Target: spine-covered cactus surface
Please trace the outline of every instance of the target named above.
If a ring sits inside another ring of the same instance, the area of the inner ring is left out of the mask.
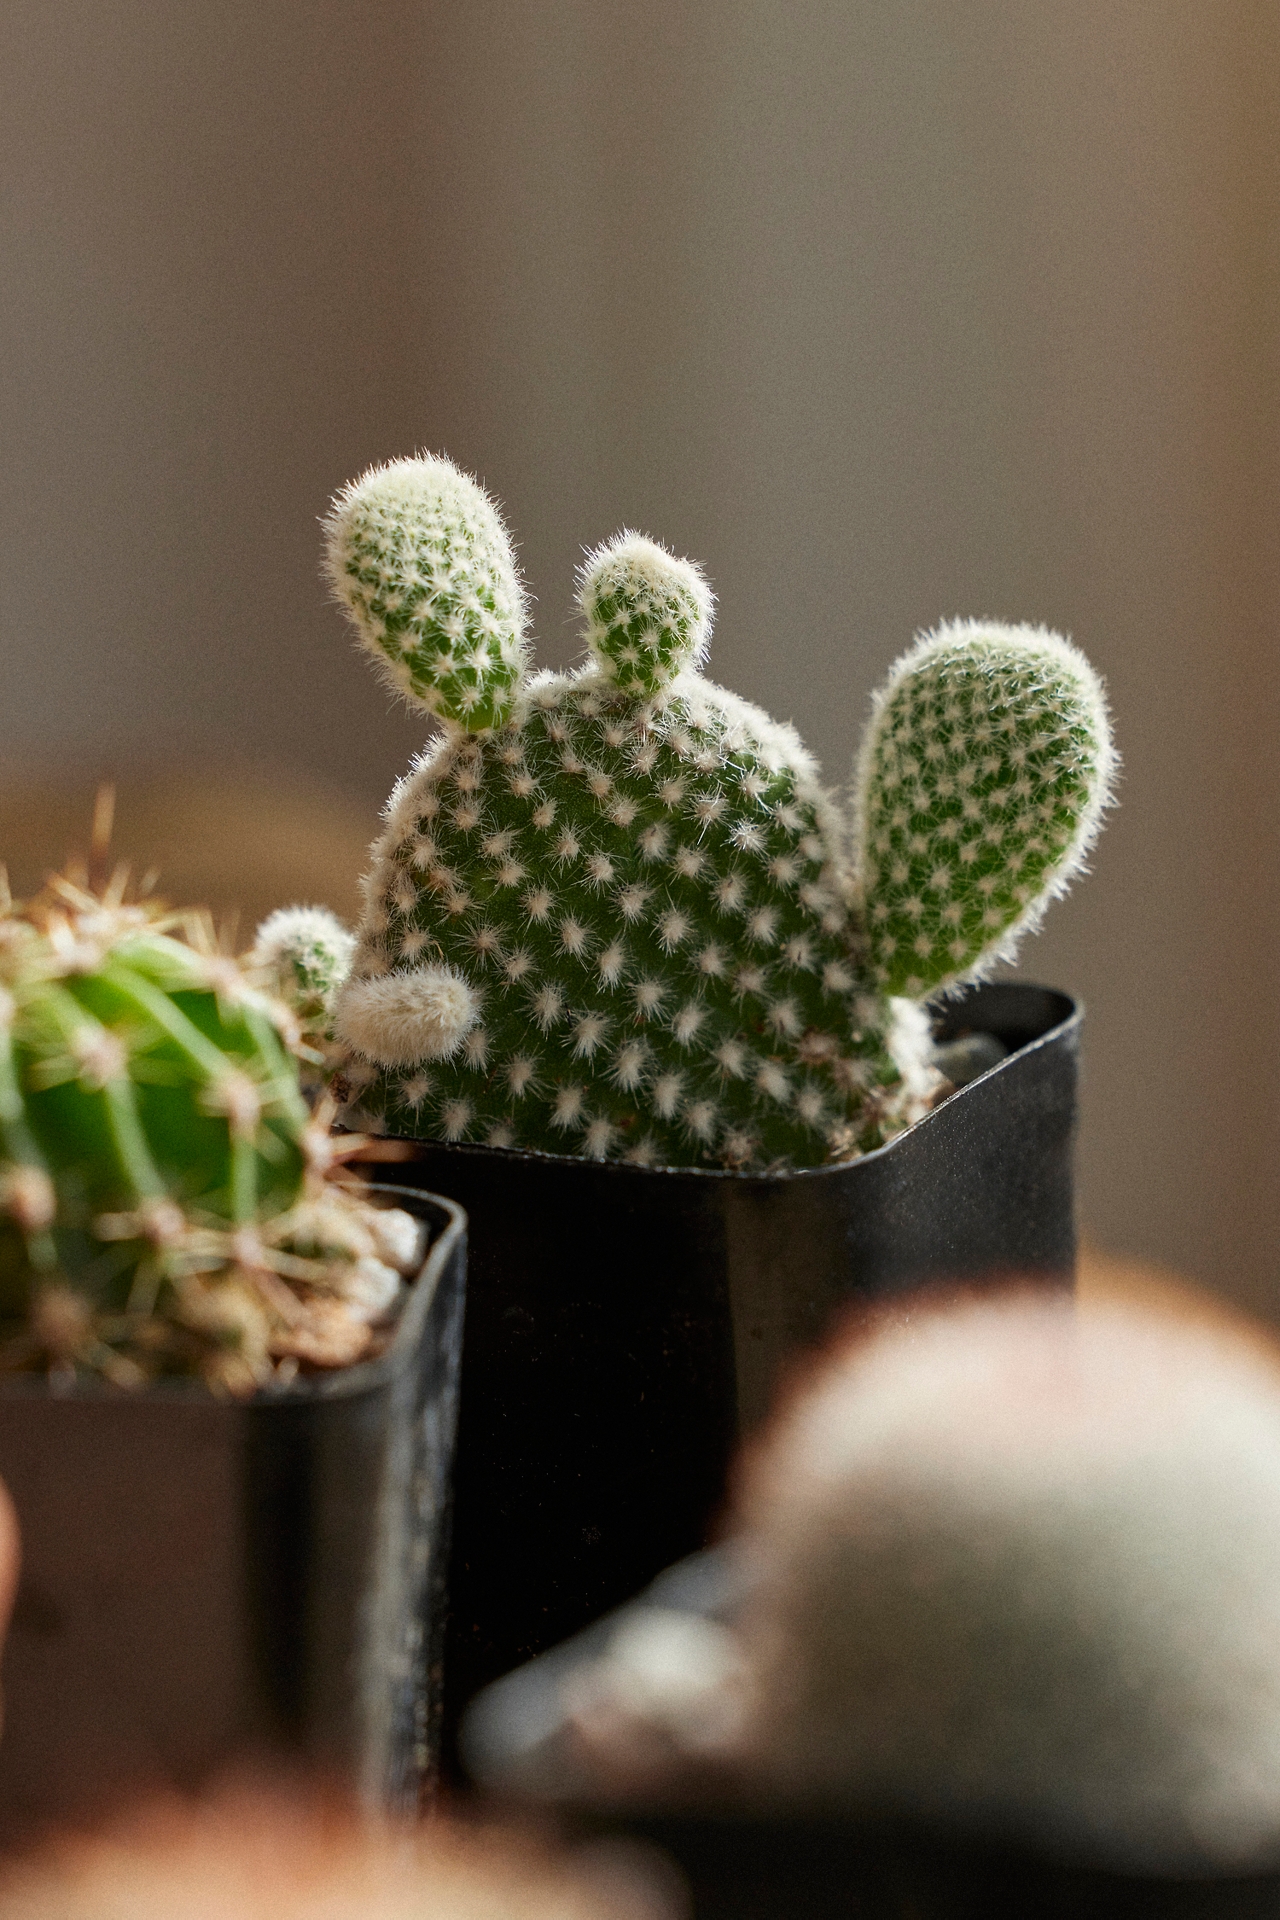
[[[212,939],[202,919],[125,903],[119,884],[97,896],[62,878],[26,907],[0,902],[0,1369],[39,1368],[137,1386],[162,1375],[197,1374],[217,1388],[239,1392],[289,1377],[302,1365],[343,1365],[367,1352],[416,1255],[416,1226],[406,1215],[380,1215],[324,1180],[334,1151],[301,1095],[293,1015],[258,989]]]
[[[669,1166],[805,1167],[875,1147],[923,1110],[933,1086],[927,1022],[917,1002],[1002,955],[1080,864],[1106,799],[1113,755],[1101,688],[1082,654],[1042,630],[975,625],[943,629],[905,657],[879,700],[861,762],[853,830],[794,731],[703,678],[713,598],[698,568],[628,532],[589,556],[579,584],[588,658],[573,674],[529,674],[522,596],[506,531],[480,487],[435,458],[377,468],[339,497],[328,525],[328,565],[337,594],[395,687],[439,719],[442,731],[395,791],[374,857],[350,978],[326,1003],[337,1043],[347,1049],[348,1116],[377,1131]]]

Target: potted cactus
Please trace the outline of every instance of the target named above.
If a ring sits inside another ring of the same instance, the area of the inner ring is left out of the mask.
[[[778,1358],[850,1293],[1004,1265],[1070,1275],[1073,1008],[1062,997],[1011,987],[965,1005],[956,1027],[996,1025],[1015,1055],[942,1108],[927,1002],[1003,958],[1080,866],[1108,798],[1113,755],[1101,686],[1078,650],[1046,630],[959,622],[919,641],[878,696],[847,815],[795,733],[702,677],[713,599],[697,567],[630,533],[590,554],[579,582],[587,662],[568,675],[530,670],[520,581],[508,535],[485,493],[444,459],[412,459],[372,471],[338,498],[328,525],[328,573],[387,685],[437,720],[441,731],[393,793],[365,884],[367,903],[348,971],[341,929],[312,929],[311,1002],[319,1035],[347,1052],[340,1079],[349,1125],[415,1142],[405,1173],[465,1199],[473,1229],[455,1558],[460,1692],[620,1598],[705,1531],[741,1414],[758,1411]]]
[[[295,1019],[214,942],[204,920],[125,900],[121,878],[95,893],[62,877],[30,904],[0,903],[0,1474],[14,1496],[23,1535],[23,1576],[5,1668],[6,1728],[0,1759],[0,1829],[12,1832],[146,1782],[189,1782],[249,1746],[277,1746],[354,1773],[377,1801],[412,1795],[431,1755],[431,1592],[439,1589],[460,1313],[462,1225],[459,1209],[413,1193],[391,1206],[333,1179],[342,1154],[301,1095]]]

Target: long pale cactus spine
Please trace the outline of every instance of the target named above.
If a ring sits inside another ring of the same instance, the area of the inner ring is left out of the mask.
[[[215,1386],[245,1392],[302,1363],[335,1364],[358,1357],[370,1342],[370,1324],[400,1287],[378,1230],[352,1201],[322,1184],[332,1150],[301,1095],[293,1018],[211,942],[202,921],[124,902],[119,886],[100,897],[60,879],[34,904],[0,909],[0,1368],[47,1365],[66,1374],[95,1373],[124,1386],[169,1373],[198,1373]]]
[[[382,1131],[670,1166],[805,1167],[877,1145],[918,1112],[929,1082],[927,1022],[903,1004],[980,969],[1078,867],[1106,796],[1112,756],[1101,690],[1083,657],[1054,635],[992,626],[946,629],[906,656],[880,700],[861,765],[853,853],[842,812],[795,733],[701,676],[713,599],[697,567],[630,533],[591,554],[579,581],[589,657],[570,675],[527,673],[522,597],[506,532],[482,490],[439,458],[376,468],[337,499],[328,527],[328,566],[337,594],[398,690],[439,718],[442,731],[395,791],[375,853],[351,976],[332,1005],[337,1040],[347,1047],[351,1117]]]

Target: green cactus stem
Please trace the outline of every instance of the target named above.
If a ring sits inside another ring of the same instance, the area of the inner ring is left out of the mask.
[[[576,673],[528,674],[511,545],[484,494],[436,458],[375,469],[340,496],[327,527],[329,575],[362,640],[404,694],[441,719],[441,731],[395,791],[374,857],[351,975],[331,1004],[353,1121],[379,1131],[669,1166],[804,1167],[875,1147],[923,1111],[935,1084],[921,999],[1003,954],[1079,864],[1105,800],[1113,758],[1100,687],[1083,657],[1054,635],[997,626],[948,628],[907,655],[880,698],[860,770],[856,865],[844,815],[794,731],[702,677],[714,602],[698,568],[629,532],[590,555],[579,582],[588,658]]]
[[[409,701],[474,733],[502,723],[509,713],[524,667],[523,623],[524,603],[512,545],[497,512],[480,487],[442,458],[400,460],[380,469],[376,488],[358,482],[337,498],[328,525],[330,578],[387,683]]]

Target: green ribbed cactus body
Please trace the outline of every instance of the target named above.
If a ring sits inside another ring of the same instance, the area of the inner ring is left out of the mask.
[[[838,1147],[877,1141],[885,1115],[869,1093],[899,1078],[886,1049],[884,1001],[858,993],[854,926],[842,878],[840,825],[795,734],[691,674],[657,701],[638,698],[598,671],[534,682],[521,717],[486,735],[448,734],[400,788],[367,885],[370,906],[341,1018],[347,1035],[385,1053],[387,1011],[424,967],[452,970],[473,995],[465,1030],[447,1058],[420,1059],[411,1040],[404,1063],[349,1067],[361,1121],[389,1131],[660,1164],[814,1164]]]
[[[310,1117],[299,1090],[296,1066],[263,999],[246,988],[232,962],[203,954],[159,932],[131,927],[129,909],[76,918],[51,917],[46,934],[17,919],[3,924],[10,937],[0,948],[4,1019],[0,1027],[0,1205],[7,1214],[4,1313],[20,1315],[41,1275],[57,1273],[101,1309],[126,1307],[139,1264],[187,1218],[225,1227],[256,1226],[294,1205],[308,1168],[303,1136]]]
[[[398,1212],[379,1213],[324,1178],[341,1155],[301,1095],[295,1016],[260,989],[240,964],[215,950],[204,919],[122,904],[116,887],[100,898],[60,878],[32,905],[0,910],[0,1372],[48,1368],[67,1380],[86,1373],[130,1388],[169,1374],[198,1375],[219,1391],[244,1392],[291,1377],[300,1365],[341,1366],[369,1352],[419,1257],[415,1222]]]
[[[992,625],[945,628],[905,656],[879,699],[860,766],[854,834],[794,732],[701,678],[713,598],[696,566],[629,532],[589,556],[579,584],[589,660],[574,676],[527,676],[522,597],[506,532],[484,493],[442,459],[376,468],[342,494],[328,523],[328,567],[335,591],[390,683],[441,721],[442,734],[397,789],[375,854],[351,977],[326,1003],[356,1123],[394,1133],[675,1166],[803,1167],[871,1148],[922,1112],[936,1085],[922,1000],[1002,956],[1080,865],[1106,801],[1113,759],[1101,688],[1079,652],[1043,630]]]

